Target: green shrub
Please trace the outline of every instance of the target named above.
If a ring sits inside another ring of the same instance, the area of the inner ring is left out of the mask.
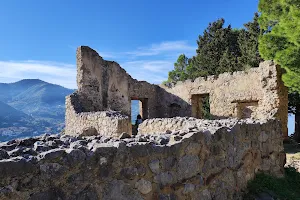
[[[243,199],[247,200],[251,200],[256,198],[254,197],[261,193],[270,193],[275,199],[286,200],[300,200],[300,173],[297,172],[296,169],[292,168],[285,168],[285,176],[282,178],[277,178],[273,176],[265,174],[257,174],[255,178],[256,179],[254,179],[248,183],[248,193],[246,194],[245,195]]]

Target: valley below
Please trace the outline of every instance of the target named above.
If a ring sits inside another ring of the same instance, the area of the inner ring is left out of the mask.
[[[39,136],[46,133],[51,134],[58,134],[64,129],[65,123],[65,97],[75,91],[61,86],[45,82],[38,79],[25,79],[14,83],[0,83],[0,142],[20,138]],[[135,124],[136,117],[139,113],[139,101],[132,101],[132,123]]]
[[[26,79],[13,83],[0,83],[0,141],[5,141],[17,138],[20,138],[36,136],[46,133],[52,134],[54,133],[58,133],[64,128],[65,106],[65,96],[71,94],[74,90],[65,88],[58,85],[48,83],[38,79]]]

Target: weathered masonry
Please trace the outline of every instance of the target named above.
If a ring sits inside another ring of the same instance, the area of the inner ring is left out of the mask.
[[[77,49],[77,79],[78,91],[66,98],[66,134],[71,135],[92,135],[97,134],[117,136],[124,132],[131,133],[131,100],[140,100],[142,103],[142,117],[145,119],[157,118],[182,117],[191,116],[197,118],[203,118],[203,105],[205,100],[209,101],[210,115],[212,119],[232,118],[243,118],[266,119],[273,117],[279,119],[282,125],[283,136],[287,136],[287,108],[288,104],[287,95],[287,89],[281,80],[281,69],[272,62],[268,61],[261,63],[259,67],[233,73],[234,74],[225,73],[218,76],[210,76],[206,78],[199,77],[194,81],[190,80],[178,83],[174,86],[170,87],[156,85],[134,79],[122,69],[118,63],[104,60],[99,56],[97,52],[87,46],[82,46]]]

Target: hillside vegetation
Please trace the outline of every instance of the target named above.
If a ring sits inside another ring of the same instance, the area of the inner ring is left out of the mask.
[[[4,83],[0,83],[0,141],[12,139],[18,137],[34,136],[45,133],[57,133],[64,127],[65,105],[65,96],[70,94],[75,90],[68,89],[61,86],[52,84],[36,79],[27,79],[8,84]]]

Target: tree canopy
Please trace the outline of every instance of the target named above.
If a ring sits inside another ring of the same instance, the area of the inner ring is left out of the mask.
[[[260,0],[259,5],[259,10],[261,14],[259,18],[259,24],[262,30],[263,34],[259,39],[259,49],[260,53],[264,59],[273,60],[286,70],[286,72],[283,76],[283,80],[286,86],[288,86],[291,90],[300,92],[300,0],[279,0],[275,1],[271,0]]]
[[[196,50],[196,56],[189,59],[184,54],[180,55],[177,61],[174,65],[174,70],[169,72],[168,82],[174,83],[188,79],[194,79],[201,76],[216,75],[226,72],[232,72],[246,69],[252,67],[258,67],[261,58],[258,51],[258,37],[260,33],[259,25],[257,21],[259,14],[255,14],[253,21],[246,24],[244,29],[232,29],[230,25],[225,26],[225,19],[220,19],[214,22],[210,23],[203,33],[197,40],[198,47]]]
[[[181,54],[178,58],[176,63],[174,63],[174,70],[170,71],[169,73],[168,82],[176,82],[186,80],[188,77],[188,70],[190,62],[190,58],[189,60],[184,54]]]

